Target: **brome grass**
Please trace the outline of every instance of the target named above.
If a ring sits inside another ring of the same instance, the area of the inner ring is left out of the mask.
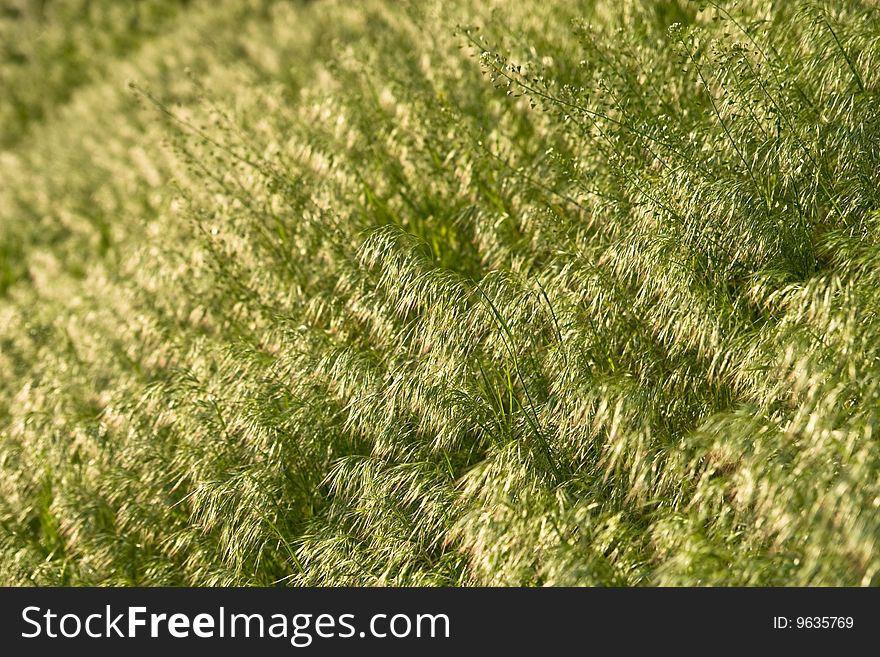
[[[880,18],[874,2],[492,2],[272,1],[148,2],[134,18],[109,0],[37,14],[33,4],[3,3],[0,121],[0,583],[18,585],[876,585],[880,579],[880,448],[880,250]]]

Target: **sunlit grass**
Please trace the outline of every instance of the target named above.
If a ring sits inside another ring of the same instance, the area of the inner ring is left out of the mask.
[[[113,2],[93,2],[92,14],[7,15],[2,29],[41,21],[42,42],[20,38],[0,66],[14,93],[0,97],[0,116],[17,116],[0,138],[0,364],[0,580],[6,584],[842,585],[878,584],[880,520],[880,319],[880,190],[880,19],[874,2],[702,2],[229,2],[150,3],[134,33]],[[63,46],[71,28],[96,60],[74,75]],[[59,75],[34,75],[52,64]]]

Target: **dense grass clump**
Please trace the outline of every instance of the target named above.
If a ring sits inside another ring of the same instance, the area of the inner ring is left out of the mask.
[[[85,3],[90,9],[45,9],[6,0],[0,22],[3,33],[0,159],[0,582],[5,584],[582,585],[875,585],[880,583],[880,18],[874,2],[636,2],[382,2],[231,0],[141,3],[136,18],[109,1]]]

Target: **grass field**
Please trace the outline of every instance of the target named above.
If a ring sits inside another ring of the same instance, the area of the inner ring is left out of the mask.
[[[0,585],[878,585],[880,575],[880,9],[873,1],[793,2],[378,0],[0,1]]]

